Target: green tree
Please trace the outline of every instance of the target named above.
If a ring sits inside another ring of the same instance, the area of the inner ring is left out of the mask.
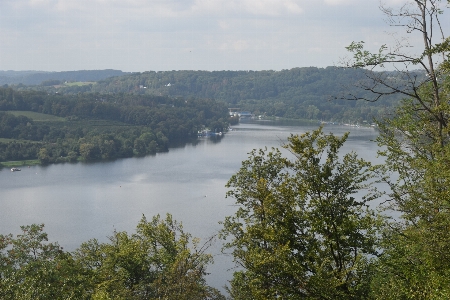
[[[406,27],[407,33],[418,33],[423,39],[422,52],[414,56],[403,51],[405,44],[394,48],[382,47],[376,55],[364,50],[363,43],[353,43],[347,49],[354,53],[353,67],[381,67],[392,63],[396,68],[404,70],[404,75],[409,81],[409,85],[398,85],[384,75],[375,78],[364,87],[376,94],[375,101],[378,97],[391,93],[403,94],[406,98],[392,117],[379,122],[380,134],[378,141],[383,150],[379,152],[386,158],[385,168],[386,174],[384,179],[390,186],[390,200],[384,208],[397,216],[385,225],[382,242],[383,254],[379,259],[372,284],[372,296],[376,299],[448,299],[450,295],[450,258],[449,251],[450,239],[449,230],[450,224],[448,187],[450,182],[450,166],[448,159],[450,152],[450,135],[449,126],[450,108],[448,103],[450,82],[448,69],[450,54],[449,38],[445,37],[439,19],[443,11],[438,0],[410,0],[398,10],[383,7],[383,11],[393,25]],[[426,75],[425,80],[420,80],[408,69],[420,67]]]
[[[108,243],[100,243],[95,239],[82,244],[74,253],[65,253],[57,243],[49,243],[42,225],[21,226],[23,233],[14,238],[12,235],[0,235],[0,299],[10,300],[63,299],[141,299],[149,300],[170,299],[208,299],[225,300],[220,292],[206,284],[205,279],[207,265],[212,263],[212,256],[206,253],[213,240],[211,239],[201,246],[198,239],[183,231],[182,225],[168,216],[163,220],[158,215],[148,222],[144,216],[139,223],[135,234],[130,235],[125,232],[115,232]]]
[[[417,108],[420,104],[412,100],[405,100],[402,106],[397,109],[396,116],[380,124],[381,132],[378,142],[387,150],[379,152],[386,158],[385,170],[390,174],[394,173],[396,180],[389,176],[385,178],[391,189],[390,195],[391,200],[385,209],[397,212],[398,218],[390,222],[385,230],[383,243],[384,253],[379,263],[379,273],[373,285],[375,294],[381,299],[407,298],[422,299],[448,299],[450,295],[450,248],[450,235],[448,229],[450,225],[450,196],[448,192],[450,181],[450,142],[449,127],[441,124],[432,117],[431,113]],[[447,103],[441,103],[434,111],[439,111],[442,120],[448,120],[450,111]],[[439,95],[441,99],[448,99],[449,76],[440,85]],[[433,102],[433,95],[429,93],[425,99]],[[427,87],[423,87],[419,92],[427,94]]]
[[[87,161],[96,160],[100,158],[101,156],[100,150],[98,146],[91,143],[81,143],[79,149],[80,154],[82,158],[83,159]]]
[[[236,263],[242,270],[235,272],[231,283],[230,294],[235,299],[267,299],[279,297],[287,299],[362,299],[368,295],[370,257],[376,254],[376,229],[379,222],[373,211],[369,209],[368,203],[378,195],[370,188],[374,178],[373,168],[370,163],[358,158],[354,152],[339,157],[339,150],[347,138],[347,134],[340,138],[331,134],[325,135],[321,129],[299,136],[291,136],[285,146],[293,155],[292,159],[285,158],[278,149],[252,151],[248,160],[244,161],[238,173],[232,176],[227,185],[230,190],[226,196],[234,197],[239,208],[235,215],[226,218],[223,224],[222,237],[226,239],[225,249],[230,249]],[[358,197],[361,192],[368,188],[366,195]]]
[[[205,253],[209,244],[199,245],[199,239],[192,239],[191,235],[184,232],[182,226],[169,215],[163,220],[157,215],[149,222],[144,216],[138,224],[136,234],[130,235],[125,232],[115,232],[108,243],[100,244],[96,239],[82,244],[75,254],[76,261],[92,272],[91,280],[95,287],[92,295],[93,299],[220,299],[224,299],[217,290],[206,285],[205,278],[207,265],[213,261],[211,255]]]
[[[383,72],[366,72],[369,80],[362,82],[360,87],[372,93],[373,99],[350,96],[350,99],[362,99],[372,101],[376,101],[387,95],[399,94],[411,100],[416,109],[423,111],[428,115],[430,123],[437,124],[439,132],[439,138],[443,137],[443,128],[447,126],[448,121],[445,112],[447,108],[445,99],[441,95],[442,86],[441,82],[448,74],[450,43],[450,38],[445,36],[439,17],[443,12],[440,4],[442,0],[407,0],[398,10],[381,5],[381,9],[391,25],[397,27],[404,27],[407,34],[418,33],[423,40],[422,51],[412,55],[409,50],[410,45],[406,36],[404,40],[397,41],[395,46],[382,45],[376,54],[364,49],[364,42],[354,42],[345,48],[353,54],[353,58],[344,63],[346,67],[373,69],[381,69]],[[388,66],[401,71],[404,80],[392,79],[390,71],[385,71]],[[427,75],[422,77],[415,72],[411,71],[412,68],[420,70]]]
[[[312,105],[309,105],[307,109],[307,118],[310,119],[317,119],[317,117],[320,111],[319,110],[316,106]]]
[[[57,299],[89,299],[85,291],[89,290],[89,282],[82,276],[83,272],[80,266],[74,261],[69,253],[64,252],[60,246],[56,243],[48,243],[47,235],[43,230],[43,224],[39,225],[21,226],[22,233],[15,238],[11,235],[0,235],[0,298],[5,300],[12,299],[18,300]]]
[[[38,158],[42,164],[46,164],[50,162],[50,157],[46,148],[41,148],[38,153],[37,159]]]

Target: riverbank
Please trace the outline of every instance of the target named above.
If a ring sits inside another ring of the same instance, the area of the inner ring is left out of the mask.
[[[39,165],[41,164],[39,160],[37,159],[35,160],[30,160],[16,161],[12,161],[0,162],[0,169],[4,168],[8,168],[24,166],[28,166]]]

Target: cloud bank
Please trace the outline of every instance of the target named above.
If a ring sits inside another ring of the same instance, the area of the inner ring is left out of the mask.
[[[345,47],[353,41],[365,40],[374,47],[383,43],[383,32],[388,29],[378,9],[379,0],[325,0],[321,1],[299,0],[1,0],[0,5],[0,70],[14,69],[19,70],[34,69],[52,71],[113,68],[130,71],[195,69],[208,70],[242,70],[283,69],[306,66],[326,67],[335,63],[345,54]],[[389,4],[396,5],[401,0],[386,0]]]

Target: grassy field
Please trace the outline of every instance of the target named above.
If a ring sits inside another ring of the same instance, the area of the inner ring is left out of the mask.
[[[23,161],[13,161],[1,162],[0,164],[0,168],[6,168],[19,167],[35,165],[41,164],[39,160],[25,160]]]
[[[65,83],[64,86],[82,86],[91,84],[94,85],[97,83],[95,82],[67,82],[69,83]]]
[[[69,123],[66,118],[45,114],[35,112],[27,111],[0,111],[1,112],[5,112],[10,113],[16,116],[22,115],[32,119],[33,121],[38,122],[67,122],[64,126],[80,126],[81,123],[85,127],[100,127],[98,128],[106,127],[110,127],[112,128],[117,127],[121,128],[128,127],[139,127],[139,126],[127,124],[119,121],[115,121],[99,119],[80,119],[72,120]],[[7,142],[12,140],[0,138],[0,141]],[[55,126],[59,126],[58,124],[54,124]]]
[[[40,141],[27,140],[19,139],[2,138],[0,138],[0,143],[5,143],[14,142],[18,143],[22,142],[33,143],[40,143]]]
[[[11,142],[14,141],[19,141],[15,139],[4,138],[0,138],[0,142],[5,143]]]
[[[64,118],[51,115],[34,112],[28,111],[6,111],[16,116],[22,115],[32,119],[34,121],[42,121],[59,122],[66,121],[66,119]]]

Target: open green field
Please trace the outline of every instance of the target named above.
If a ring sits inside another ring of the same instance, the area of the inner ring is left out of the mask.
[[[32,143],[40,143],[40,141],[25,140],[21,139],[2,138],[0,138],[0,143],[5,143],[14,142],[19,143],[23,142]]]
[[[0,143],[6,143],[14,141],[18,141],[16,139],[2,138],[0,138]]]
[[[69,83],[65,83],[64,86],[79,86],[90,85],[90,84],[94,85],[97,83],[95,82],[67,82]]]
[[[4,111],[10,113],[16,116],[22,115],[27,117],[33,120],[34,121],[42,121],[59,122],[66,121],[66,119],[64,118],[51,115],[45,114],[29,111]]]
[[[0,168],[8,168],[26,166],[36,165],[40,164],[40,161],[38,160],[26,160],[22,161],[14,161],[0,162]]]
[[[25,116],[37,122],[68,122],[60,125],[67,126],[78,126],[83,125],[83,127],[93,127],[102,128],[109,127],[114,128],[135,127],[139,127],[139,126],[127,124],[119,121],[115,121],[99,119],[77,119],[69,121],[65,118],[47,114],[40,113],[29,111],[0,111],[10,113],[16,116]],[[0,141],[5,142],[11,141],[15,139],[6,139],[0,138]],[[56,124],[52,124],[56,126],[61,126]]]

